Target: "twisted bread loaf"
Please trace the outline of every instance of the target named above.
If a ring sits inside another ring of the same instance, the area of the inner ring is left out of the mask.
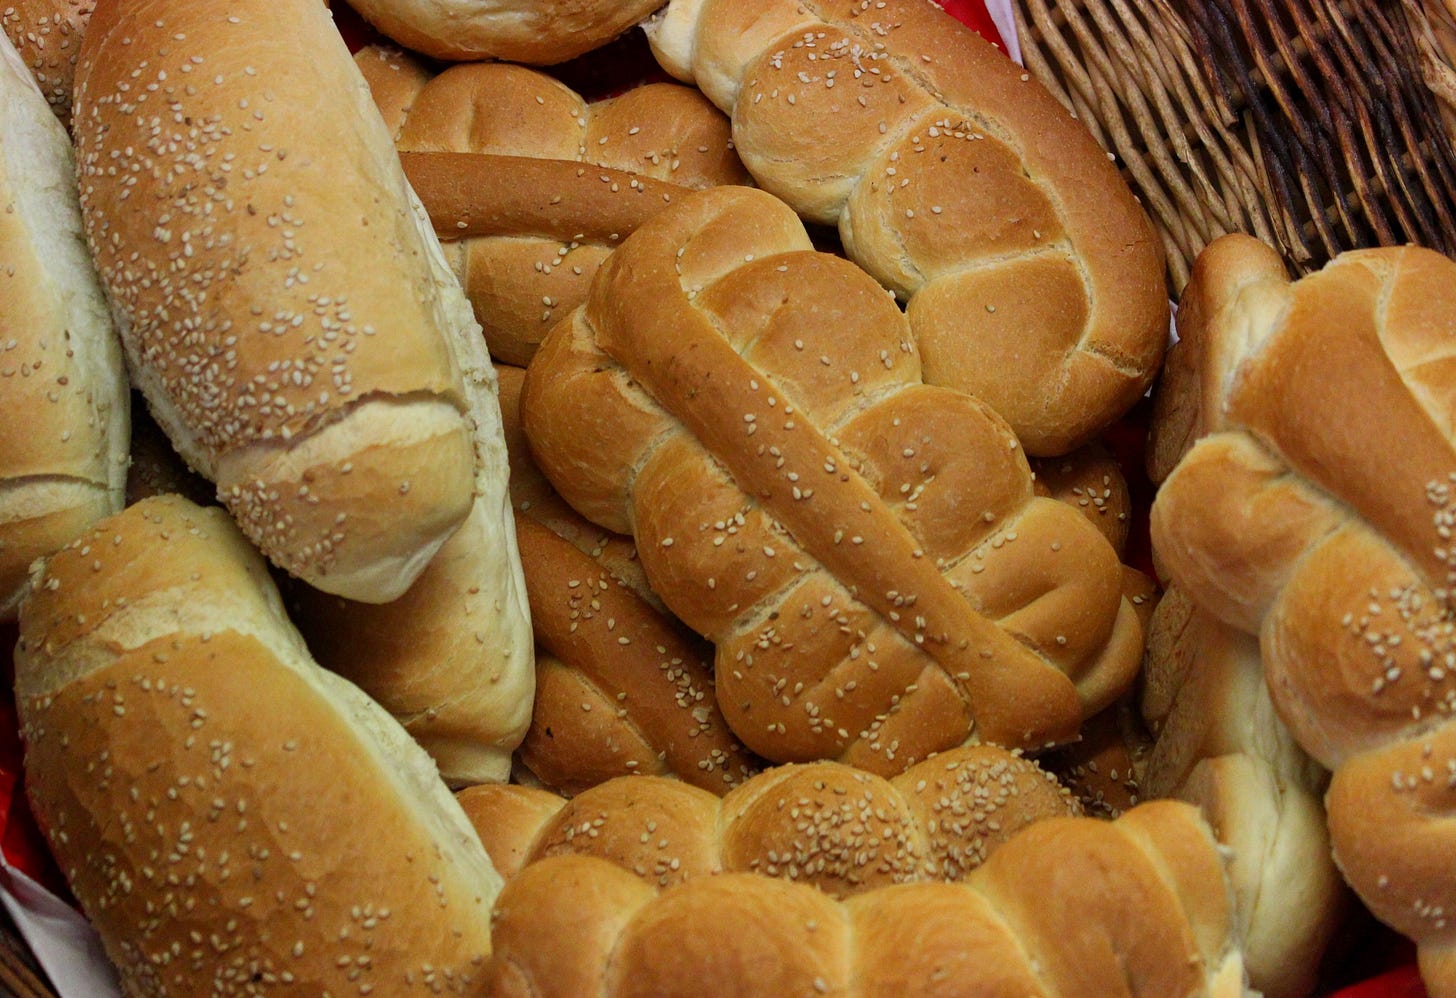
[[[355,54],[376,101],[393,124],[404,167],[443,241],[450,264],[472,302],[496,361],[524,366],[551,325],[580,302],[601,260],[629,233],[686,189],[745,182],[748,176],[732,151],[728,120],[695,89],[666,82],[639,86],[617,96],[589,103],[560,81],[525,67],[497,63],[457,64],[437,73],[407,55],[375,46]]]
[[[882,996],[923,995],[1113,995],[1155,998],[1201,995],[1234,998],[1243,993],[1241,958],[1218,847],[1193,807],[1177,802],[1152,802],[1114,821],[1060,816],[1033,823],[1006,842],[962,882],[902,884],[877,888],[840,902],[808,886],[742,872],[695,878],[661,891],[610,862],[587,856],[555,856],[529,866],[509,881],[497,900],[493,923],[494,950],[487,974],[493,994],[547,996],[808,995]]]
[[[690,878],[727,872],[750,872],[799,881],[841,898],[890,884],[924,880],[961,880],[1017,831],[1037,820],[1080,813],[1076,800],[1035,762],[990,744],[959,748],[924,761],[890,780],[832,762],[779,766],[754,776],[721,798],[671,779],[626,777],[600,784],[571,799],[548,803],[538,790],[516,786],[483,786],[463,789],[457,796],[493,858],[507,880],[528,863],[567,853],[599,856],[665,887]]]
[[[1264,683],[1264,671],[1256,639],[1211,617],[1174,587],[1163,596],[1149,626],[1142,707],[1156,738],[1143,766],[1142,787],[1150,797],[1176,797],[1200,806],[1216,837],[1231,850],[1230,875],[1251,985],[1268,998],[1294,998],[1315,993],[1322,956],[1345,912],[1345,890],[1331,858],[1321,796],[1329,775],[1307,758],[1276,715]]]
[[[220,508],[202,509],[174,496],[145,499],[104,520],[41,564],[22,610],[16,657],[16,698],[25,746],[25,788],[59,865],[117,967],[125,994],[141,995],[252,993],[276,988],[300,993],[475,994],[490,945],[488,911],[501,882],[467,819],[417,744],[357,688],[315,664],[289,622],[261,558]]]
[[[75,189],[75,166],[70,143],[7,37],[0,35],[0,427],[0,594],[0,620],[14,619],[32,560],[51,553],[98,519],[122,508],[128,449],[130,400],[123,357],[99,280],[85,244]]]
[[[542,470],[572,506],[607,529],[632,533],[652,587],[681,619],[715,643],[718,698],[731,727],[749,748],[776,762],[833,758],[886,774],[976,737],[1012,747],[1038,746],[1072,736],[1081,720],[1115,698],[1135,673],[1142,639],[1114,551],[1083,516],[1061,502],[1035,497],[1026,458],[1004,422],[974,397],[921,383],[918,355],[902,313],[880,287],[846,260],[813,251],[799,219],[781,202],[753,188],[724,187],[693,193],[634,233],[602,266],[587,302],[553,330],[528,369],[521,404],[525,432]]]
[[[657,59],[672,76],[697,84],[732,119],[735,147],[757,182],[812,220],[837,225],[849,256],[905,301],[929,382],[963,389],[985,400],[1007,419],[1029,453],[1061,454],[1088,440],[1132,405],[1145,392],[1163,356],[1168,320],[1162,249],[1148,218],[1090,133],[1002,53],[927,0],[673,0],[646,25]]]
[[[458,350],[479,333],[398,165],[398,157],[326,8],[315,0],[138,0],[99,4],[84,36],[77,71],[74,121],[83,221],[127,351],[130,370],[158,421],[190,466],[214,481],[223,502],[272,561],[320,588],[354,599],[383,602],[400,595],[469,512],[480,458]]]
[[[716,794],[726,793],[762,766],[733,736],[717,704],[711,668],[712,647],[676,620],[647,585],[630,539],[608,533],[578,515],[558,497],[533,463],[518,419],[519,395],[525,371],[502,366],[498,371],[511,469],[511,495],[517,511],[517,532],[536,643],[536,693],[531,723],[517,755],[522,763],[547,786],[570,795],[623,774],[673,776]]]
[[[1422,973],[1432,993],[1456,995],[1456,879],[1450,861],[1449,816],[1456,811],[1456,721],[1456,615],[1452,606],[1451,496],[1456,467],[1450,370],[1456,295],[1456,264],[1430,250],[1391,248],[1345,253],[1322,270],[1291,284],[1275,251],[1247,237],[1225,237],[1201,253],[1178,315],[1182,337],[1171,358],[1149,457],[1156,478],[1166,474],[1151,513],[1155,551],[1164,571],[1196,604],[1235,626],[1259,635],[1267,683],[1276,708],[1303,750],[1334,773],[1325,800],[1334,859],[1374,915],[1416,940]]]

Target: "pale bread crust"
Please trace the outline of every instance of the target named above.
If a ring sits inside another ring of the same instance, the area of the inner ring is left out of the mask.
[[[285,570],[331,592],[377,603],[400,595],[466,515],[472,502],[475,456],[447,295],[429,245],[435,238],[415,210],[388,133],[325,7],[311,0],[265,3],[143,1],[100,3],[86,32],[77,71],[75,123],[83,219],[127,352],[134,380],[188,464],[216,482],[220,497],[255,542]]]
[[[1008,840],[961,883],[895,883],[839,901],[804,884],[735,871],[690,879],[659,891],[613,863],[589,856],[557,856],[529,865],[506,885],[495,910],[496,946],[488,977],[497,994],[559,995],[746,994],[872,993],[879,994],[978,993],[1056,995],[1241,996],[1242,962],[1219,849],[1194,807],[1166,801],[1143,804],[1115,822],[1081,817],[1055,817],[1035,822]]]
[[[625,32],[660,5],[661,0],[468,0],[356,0],[351,5],[379,31],[405,47],[441,59],[463,62],[493,59],[537,65],[554,65],[601,47]]]
[[[606,262],[585,305],[552,331],[528,369],[521,404],[526,435],[541,469],[574,508],[608,529],[632,532],[652,586],[682,620],[716,644],[718,698],[731,727],[749,748],[776,762],[831,758],[889,774],[974,737],[1015,747],[1037,747],[1072,736],[1083,717],[1112,702],[1131,679],[1141,648],[1135,612],[1123,597],[1117,555],[1086,518],[1063,503],[1036,497],[1025,457],[1003,420],[969,395],[921,384],[918,357],[903,315],[880,287],[845,260],[812,251],[802,224],[786,205],[753,188],[723,187],[692,194],[633,234]]]
[[[1298,744],[1334,774],[1326,803],[1334,861],[1371,912],[1415,940],[1424,966],[1441,976],[1456,930],[1442,912],[1456,909],[1456,889],[1440,814],[1456,806],[1451,783],[1434,777],[1448,766],[1456,677],[1447,664],[1456,644],[1449,606],[1453,574],[1449,534],[1456,455],[1450,376],[1456,264],[1432,251],[1409,247],[1353,251],[1295,283],[1277,273],[1267,248],[1248,237],[1230,235],[1197,260],[1189,293],[1196,307],[1180,314],[1181,338],[1169,365],[1200,386],[1196,411],[1172,415],[1165,436],[1175,459],[1153,505],[1153,541],[1160,562],[1193,601],[1230,624],[1258,634],[1270,696]],[[1428,986],[1445,987],[1446,977],[1432,976]]]
[[[130,397],[122,351],[83,234],[70,141],[7,37],[0,37],[0,303],[0,421],[7,429],[0,436],[0,620],[14,620],[32,562],[60,547],[92,522],[121,508],[129,446]]]
[[[735,146],[758,184],[787,200],[808,219],[837,226],[848,254],[906,302],[929,380],[980,395],[1010,422],[1029,453],[1059,455],[1089,440],[1134,404],[1148,387],[1164,354],[1168,320],[1163,251],[1146,214],[1092,135],[1019,66],[935,5],[921,0],[777,2],[773,0],[674,0],[645,25],[659,62],[670,74],[699,86],[733,121]]]
[[[472,828],[426,756],[393,720],[357,688],[314,664],[288,620],[262,560],[223,511],[161,496],[142,501],[103,521],[38,567],[35,585],[23,609],[16,658],[18,704],[26,746],[26,789],[52,850],[130,993],[195,994],[267,983],[336,994],[366,984],[390,994],[466,993],[490,952],[488,911],[501,882]]]

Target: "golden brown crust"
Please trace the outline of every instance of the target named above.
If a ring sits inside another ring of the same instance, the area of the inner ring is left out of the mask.
[[[198,994],[276,981],[318,993],[370,986],[381,992],[404,994],[468,990],[489,953],[488,910],[500,883],[473,830],[417,745],[357,689],[314,665],[288,623],[261,559],[223,512],[167,496],[143,501],[102,522],[48,560],[24,609],[16,658],[17,699],[26,745],[26,790],[61,867],[131,994]]]
[[[0,25],[33,75],[49,105],[66,128],[70,126],[74,75],[81,42],[95,6],[94,0],[11,0],[0,13]]]
[[[888,773],[971,738],[1036,747],[1070,735],[1084,716],[1111,701],[1129,681],[1140,651],[1135,614],[1122,598],[1116,554],[1085,518],[1062,503],[1035,498],[1026,459],[1003,421],[972,397],[920,383],[917,353],[902,314],[875,283],[842,259],[812,252],[799,219],[769,194],[724,186],[690,195],[642,227],[608,259],[584,307],[552,332],[528,370],[521,408],[528,439],[542,469],[574,507],[609,529],[631,528],[652,586],[681,619],[716,643],[719,700],[733,730],[750,748],[775,761],[835,758]]]
[[[849,255],[907,302],[928,379],[979,394],[1007,418],[1032,454],[1061,454],[1086,441],[1131,406],[1147,388],[1163,356],[1168,317],[1162,250],[1144,211],[1090,133],[1005,55],[932,4],[909,0],[865,4],[843,0],[777,4],[763,0],[675,0],[646,26],[660,63],[676,77],[696,83],[733,119],[737,149],[757,181],[814,221],[837,224]]]
[[[1201,384],[1194,411],[1171,413],[1166,435],[1182,458],[1160,488],[1151,517],[1155,554],[1191,600],[1233,625],[1258,633],[1269,696],[1300,746],[1335,775],[1326,800],[1334,858],[1350,885],[1379,916],[1415,938],[1424,965],[1439,974],[1453,931],[1437,913],[1453,888],[1442,821],[1443,771],[1456,688],[1449,662],[1456,649],[1451,613],[1451,483],[1456,480],[1456,430],[1450,393],[1450,315],[1455,308],[1456,264],[1432,251],[1406,247],[1350,252],[1295,283],[1278,273],[1265,248],[1245,237],[1226,237],[1195,268],[1190,356],[1179,362],[1184,382]]]
[[[100,5],[86,33],[77,72],[75,125],[83,216],[137,381],[155,414],[189,464],[217,482],[220,496],[270,558],[317,585],[358,599],[387,600],[402,591],[469,510],[475,462],[459,365],[452,343],[451,291],[426,224],[419,218],[386,131],[325,8],[311,0],[272,4],[145,0]]]
[[[1070,504],[1084,514],[1103,534],[1120,557],[1124,555],[1130,526],[1132,503],[1126,476],[1108,448],[1100,442],[1093,442],[1061,457],[1035,459],[1030,463],[1036,478],[1036,493]]]
[[[527,867],[503,890],[495,917],[497,947],[488,976],[502,994],[564,995],[822,993],[1073,995],[1095,993],[1159,996],[1240,994],[1241,964],[1218,849],[1195,810],[1184,804],[1160,802],[1142,806],[1115,823],[1085,818],[1056,818],[1034,824],[1014,837],[962,883],[898,884],[871,890],[840,903],[804,885],[738,872],[695,878],[657,892],[612,864],[584,856],[555,857]],[[562,898],[573,897],[571,931]]]

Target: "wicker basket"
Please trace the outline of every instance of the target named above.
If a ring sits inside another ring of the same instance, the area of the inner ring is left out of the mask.
[[[1025,64],[1114,152],[1159,227],[1168,253],[1171,290],[1180,292],[1199,249],[1221,234],[1237,230],[1262,238],[1280,251],[1297,275],[1317,268],[1342,249],[1416,241],[1451,254],[1456,247],[1456,155],[1449,128],[1456,85],[1451,63],[1456,23],[1438,0],[1018,0],[1017,15]]]

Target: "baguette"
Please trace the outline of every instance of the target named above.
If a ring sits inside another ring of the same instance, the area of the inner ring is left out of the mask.
[[[477,457],[457,346],[477,331],[452,303],[460,294],[438,260],[438,244],[403,178],[393,146],[325,6],[315,1],[101,0],[84,35],[77,71],[74,123],[83,220],[136,381],[152,412],[189,465],[215,483],[220,498],[253,541],[281,568],[328,592],[380,603],[401,595],[467,515],[475,492]]]
[[[32,561],[61,547],[93,522],[122,508],[128,455],[130,400],[123,357],[99,280],[85,243],[76,193],[75,165],[70,142],[8,38],[0,35],[0,303],[0,422],[7,430],[0,434],[0,621],[14,619]]]
[[[974,397],[921,383],[918,353],[903,315],[880,287],[846,260],[813,251],[803,225],[785,204],[755,188],[721,187],[692,193],[639,229],[603,264],[586,303],[552,331],[528,368],[521,403],[526,436],[542,470],[572,507],[607,529],[633,534],[649,582],[680,619],[714,642],[719,702],[735,734],[752,750],[775,762],[834,759],[887,775],[971,739],[1030,749],[1073,737],[1081,721],[1115,699],[1130,682],[1141,654],[1141,635],[1114,550],[1081,513],[1058,501],[1035,497],[1027,459],[1003,420]]]
[[[1115,821],[1059,816],[1034,823],[1007,841],[961,883],[895,884],[839,901],[806,885],[743,872],[696,878],[662,890],[604,860],[588,856],[555,856],[525,867],[502,891],[494,912],[495,948],[487,973],[493,995],[555,996],[836,994],[874,998],[907,995],[1124,995],[1163,998],[1200,995],[1232,998],[1244,994],[1242,964],[1218,847],[1192,806],[1167,801],[1144,804]]]
[[[547,801],[539,790],[514,786],[473,786],[456,795],[493,856],[513,857],[511,865],[497,864],[500,874],[510,880],[527,864],[561,853],[599,856],[664,887],[692,878],[731,872],[750,872],[803,882],[840,899],[890,884],[929,880],[956,881],[964,878],[1021,828],[1045,818],[1080,814],[1078,801],[1033,760],[989,744],[956,749],[920,763],[891,780],[831,762],[779,766],[755,775],[721,798],[681,782],[657,777],[623,777],[600,784],[568,800]]]
[[[510,0],[482,3],[472,0],[355,0],[350,4],[379,31],[407,48],[444,60],[466,62],[493,59],[537,65],[554,65],[594,50],[618,37],[655,9],[662,0]]]
[[[256,993],[277,988],[304,993],[475,994],[490,947],[488,912],[501,882],[473,829],[423,751],[359,689],[314,664],[288,620],[262,560],[224,512],[165,495],[144,500],[103,521],[40,565],[21,615],[15,665],[28,797],[58,864],[116,966],[126,994]]]
[[[1198,258],[1179,313],[1180,340],[1169,361],[1169,398],[1156,409],[1150,460],[1164,477],[1150,515],[1155,554],[1167,575],[1195,604],[1232,626],[1258,635],[1269,695],[1299,746],[1332,774],[1325,800],[1333,857],[1347,881],[1376,916],[1415,941],[1422,975],[1432,994],[1456,994],[1456,889],[1444,816],[1456,808],[1456,785],[1447,779],[1456,731],[1451,719],[1456,641],[1451,608],[1450,497],[1456,462],[1450,371],[1451,315],[1456,313],[1456,263],[1432,251],[1407,246],[1347,252],[1314,274],[1291,283],[1276,252],[1250,237],[1229,236],[1212,243]]]
[[[905,301],[928,381],[969,391],[1006,418],[1030,454],[1058,456],[1089,440],[1133,405],[1149,386],[1166,349],[1168,309],[1163,250],[1150,220],[1091,133],[1003,53],[927,0],[673,0],[645,25],[657,61],[674,77],[695,84],[732,119],[735,147],[755,180],[813,221],[837,226],[848,255]]]

